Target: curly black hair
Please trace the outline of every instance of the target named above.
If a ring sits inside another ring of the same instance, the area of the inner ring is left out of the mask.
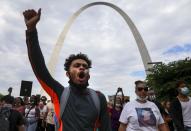
[[[65,71],[69,71],[70,66],[73,61],[77,59],[81,59],[86,61],[88,65],[89,68],[91,68],[91,64],[92,64],[91,60],[86,56],[88,55],[81,53],[77,53],[79,54],[74,55],[76,54],[72,54],[67,58],[66,58],[64,66]]]

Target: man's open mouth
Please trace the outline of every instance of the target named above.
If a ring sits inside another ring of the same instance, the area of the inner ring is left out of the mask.
[[[80,79],[84,79],[85,77],[85,73],[84,72],[80,72],[78,76],[79,76]]]

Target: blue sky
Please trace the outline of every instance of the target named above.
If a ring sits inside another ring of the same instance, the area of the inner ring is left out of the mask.
[[[164,52],[164,54],[175,54],[185,52],[189,52],[187,53],[191,52],[191,44],[183,44],[182,46],[180,45],[175,46],[171,48]]]
[[[124,89],[124,93],[133,99],[136,97],[134,93],[134,81],[139,80],[144,80],[146,76],[144,72],[145,70],[136,43],[130,30],[126,23],[118,13],[109,7],[99,5],[87,9],[79,16],[73,24],[68,33],[65,40],[56,69],[55,79],[64,85],[68,85],[68,80],[65,76],[65,72],[63,66],[65,58],[70,54],[82,52],[88,54],[93,63],[93,67],[91,71],[90,87],[96,90],[99,90],[107,96],[108,95],[114,94],[119,86]],[[96,2],[96,0],[82,0],[78,1],[74,0],[56,0],[58,1],[46,0],[35,1],[31,0],[19,0],[15,1],[11,0],[1,0],[0,3],[0,44],[0,79],[1,85],[0,92],[6,94],[9,87],[13,87],[13,95],[17,96],[19,95],[21,80],[26,80],[33,81],[33,94],[42,93],[41,88],[36,79],[30,65],[27,54],[27,50],[25,42],[25,32],[26,28],[24,22],[22,14],[24,10],[33,8],[36,10],[42,7],[42,14],[40,22],[37,26],[40,44],[46,63],[48,63],[54,46],[66,22],[73,13],[83,6],[92,2]],[[191,9],[191,0],[168,0],[164,1],[158,0],[146,0],[142,1],[138,0],[104,0],[105,2],[109,2],[116,5],[129,15],[142,36],[151,57],[152,61],[161,61],[165,63],[185,58],[191,56],[191,36],[190,38],[191,30],[191,19],[190,15]]]
[[[135,77],[139,76],[146,77],[145,71],[134,71],[136,72],[132,72],[130,75]]]

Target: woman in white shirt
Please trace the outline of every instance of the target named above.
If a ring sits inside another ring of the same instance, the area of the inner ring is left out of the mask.
[[[118,131],[159,131],[169,131],[168,127],[166,126],[158,108],[153,102],[147,101],[147,95],[148,87],[146,87],[145,82],[139,80],[135,82],[135,92],[137,96],[137,99],[133,101],[126,104],[125,107],[124,107],[119,120],[120,122],[120,126]]]
[[[27,106],[29,107],[25,109],[26,126],[26,131],[36,131],[37,125],[38,120],[40,115],[40,111],[37,105],[37,97],[35,96],[31,96],[30,101],[30,106]]]

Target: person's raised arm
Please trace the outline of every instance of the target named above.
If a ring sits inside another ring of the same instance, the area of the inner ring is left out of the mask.
[[[45,64],[44,58],[41,51],[39,44],[37,31],[36,26],[40,19],[41,15],[41,9],[37,10],[39,11],[37,12],[33,9],[28,9],[30,10],[25,10],[23,13],[24,18],[27,29],[26,32],[26,41],[28,50],[28,54],[31,65],[36,76],[39,82],[46,92],[55,100],[53,101],[57,101],[62,92],[63,88],[58,82],[53,79],[48,70]],[[58,98],[56,99],[53,98]]]
[[[41,7],[38,11],[37,13],[34,9],[25,10],[23,13],[24,18],[27,29],[28,30],[32,30],[36,28],[36,25],[40,19],[41,15]]]

